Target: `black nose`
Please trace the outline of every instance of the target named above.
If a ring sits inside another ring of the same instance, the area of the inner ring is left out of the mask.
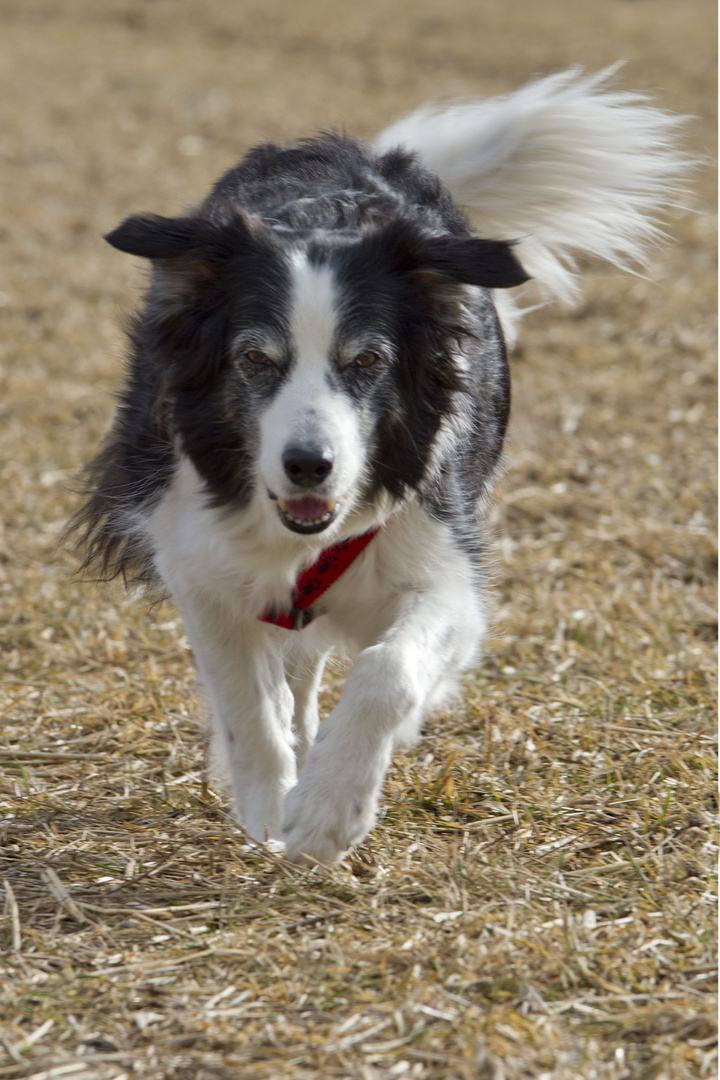
[[[327,478],[333,467],[332,453],[327,450],[308,449],[297,447],[289,447],[283,454],[282,461],[286,474],[294,484],[305,487],[311,487],[319,484]]]

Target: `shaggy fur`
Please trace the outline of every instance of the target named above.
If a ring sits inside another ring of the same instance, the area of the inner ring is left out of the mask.
[[[643,261],[648,242],[658,237],[653,214],[673,198],[684,164],[672,145],[676,121],[635,96],[607,90],[607,75],[588,78],[570,72],[531,84],[508,98],[422,110],[385,131],[373,144],[327,134],[289,147],[260,146],[223,177],[199,209],[185,217],[132,216],[106,238],[118,249],[153,261],[152,283],[132,327],[129,371],[112,432],[87,474],[87,498],[75,520],[90,563],[105,574],[167,588],[181,611],[211,705],[215,756],[230,778],[237,813],[254,839],[283,839],[289,858],[334,861],[371,829],[394,743],[416,739],[424,716],[444,699],[476,656],[484,629],[482,511],[496,472],[508,416],[510,395],[505,338],[514,332],[514,308],[497,293],[522,284],[532,272],[546,291],[566,298],[574,293],[573,251],[599,256],[621,265]],[[267,609],[290,609],[297,577],[328,547],[379,528],[360,556],[321,597],[308,627],[290,632],[261,620]],[[326,657],[338,650],[355,658],[341,701],[318,730],[317,689]],[[478,211],[486,238],[476,237],[453,199]]]

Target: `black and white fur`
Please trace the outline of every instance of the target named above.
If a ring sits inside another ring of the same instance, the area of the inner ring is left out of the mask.
[[[388,129],[372,144],[328,134],[284,148],[260,145],[221,179],[201,207],[182,218],[132,216],[106,238],[118,249],[152,260],[152,282],[132,328],[129,372],[112,431],[87,475],[87,499],[75,520],[91,562],[108,575],[165,587],[179,606],[209,699],[216,757],[230,777],[236,811],[251,837],[282,839],[289,858],[334,861],[371,830],[394,744],[417,738],[424,716],[442,702],[477,656],[485,625],[482,513],[499,461],[511,397],[505,347],[517,314],[505,291],[533,276],[546,293],[569,299],[575,290],[574,253],[598,256],[620,265],[643,263],[648,243],[658,236],[655,212],[673,199],[684,163],[672,146],[677,122],[637,96],[609,90],[607,73],[591,78],[572,71],[532,83],[509,97],[422,110]],[[321,616],[301,631],[287,631],[258,620],[268,605],[287,609],[298,574],[334,543],[380,526],[379,534],[320,601]],[[327,656],[338,650],[354,659],[340,702],[318,730],[317,690]],[[476,238],[457,205],[475,210],[485,239]]]

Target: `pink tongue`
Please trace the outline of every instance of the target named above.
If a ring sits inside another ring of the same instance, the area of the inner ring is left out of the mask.
[[[283,500],[283,508],[285,512],[294,518],[302,520],[316,520],[325,516],[331,508],[330,501],[312,497],[304,497],[295,499]]]

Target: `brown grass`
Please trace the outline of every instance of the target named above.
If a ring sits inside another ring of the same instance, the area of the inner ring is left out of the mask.
[[[98,237],[131,209],[172,213],[202,195],[217,174],[258,138],[293,136],[338,123],[362,134],[433,95],[505,91],[532,74],[579,62],[592,69],[625,57],[624,85],[657,90],[664,106],[693,114],[691,150],[713,156],[714,10],[707,1],[452,0],[362,4],[159,0],[0,0],[0,190],[4,275],[0,288],[0,462],[4,511],[0,570],[3,730],[0,745],[0,912],[0,1078],[218,1080],[291,1077],[669,1080],[715,1076],[715,638],[715,273],[712,169],[697,174],[696,213],[677,212],[656,282],[594,274],[576,312],[546,309],[528,318],[514,363],[515,399],[508,469],[494,516],[497,544],[496,630],[458,708],[433,720],[420,749],[394,761],[378,829],[341,867],[304,871],[247,842],[204,777],[192,662],[174,610],[143,606],[71,579],[72,561],[54,546],[72,502],[65,480],[87,459],[107,425],[123,347],[118,326],[140,284],[137,268],[103,246]]]

